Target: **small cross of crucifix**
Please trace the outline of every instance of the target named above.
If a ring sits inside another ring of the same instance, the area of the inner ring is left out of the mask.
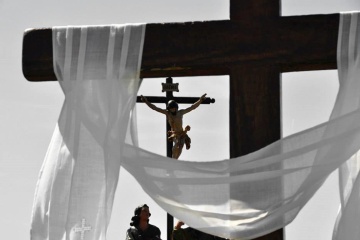
[[[169,78],[166,78],[166,83],[163,83],[163,93],[165,90],[166,94],[166,97],[147,97],[148,100],[153,103],[165,103],[165,104],[170,100],[176,100],[177,103],[182,104],[191,104],[198,100],[198,98],[190,97],[174,97],[173,95],[173,91],[179,91],[178,89],[178,85],[177,83],[173,84],[173,80],[171,77],[167,77]],[[167,214],[167,239],[171,239],[171,235],[174,224],[173,223],[173,217],[169,214]],[[172,153],[173,143],[169,141],[167,141],[167,157],[172,157]],[[216,99],[207,98],[201,103],[203,104],[207,104],[214,103]],[[169,132],[171,128],[167,120],[166,122],[166,132]],[[137,103],[142,103],[141,97],[137,97]]]
[[[166,91],[166,97],[158,97],[153,96],[147,97],[148,101],[152,103],[162,103],[167,104],[169,100],[174,100],[179,104],[192,104],[198,100],[198,98],[192,97],[174,97],[173,95],[173,91],[179,91],[178,88],[178,83],[173,83],[173,79],[171,77],[167,77],[169,78],[166,78],[166,83],[162,84],[163,88],[162,92]],[[172,146],[173,142],[167,141],[167,157],[172,157]],[[201,104],[207,104],[214,103],[216,99],[212,99],[207,97]],[[141,97],[137,96],[137,103],[142,103]],[[170,126],[167,120],[167,133],[171,130]]]
[[[74,228],[74,232],[76,233],[80,232],[81,236],[80,234],[80,239],[83,240],[84,238],[85,231],[90,231],[92,229],[91,226],[86,226],[86,221],[84,217],[81,222],[81,227],[76,227]]]

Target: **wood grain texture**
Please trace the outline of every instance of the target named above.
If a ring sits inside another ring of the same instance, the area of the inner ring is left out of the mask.
[[[158,24],[147,24],[141,71],[141,77],[193,76],[229,74],[234,65],[276,65],[283,72],[314,70],[336,69],[336,53],[339,18],[339,14],[331,14],[329,15],[313,15],[270,18],[266,21],[254,20],[250,22],[240,22],[228,20],[222,21],[194,22]],[[23,42],[23,74],[28,81],[56,81],[53,68],[52,45],[52,39],[51,28],[29,30],[25,32]]]

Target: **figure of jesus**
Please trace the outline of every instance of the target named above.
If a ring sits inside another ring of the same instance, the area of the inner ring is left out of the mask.
[[[178,159],[181,154],[184,144],[186,145],[186,149],[190,149],[191,140],[187,134],[188,131],[190,131],[190,127],[188,124],[183,130],[183,115],[197,108],[206,98],[206,94],[203,94],[194,104],[189,107],[185,109],[178,109],[178,104],[174,100],[170,100],[167,105],[167,109],[162,109],[157,107],[153,104],[148,101],[145,97],[141,95],[141,100],[147,104],[150,108],[158,112],[166,115],[169,124],[171,129],[168,133],[170,136],[167,138],[171,141],[173,141],[172,158]]]

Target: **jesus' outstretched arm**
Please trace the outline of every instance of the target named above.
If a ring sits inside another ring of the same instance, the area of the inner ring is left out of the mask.
[[[167,111],[164,109],[159,108],[157,107],[153,104],[148,101],[147,98],[142,95],[141,96],[141,100],[148,106],[152,109],[163,114],[167,114]]]
[[[206,95],[206,93],[204,94],[200,97],[198,101],[197,101],[192,105],[190,107],[183,110],[182,109],[183,113],[184,114],[185,114],[195,109],[200,106],[200,105],[206,98],[207,93]]]

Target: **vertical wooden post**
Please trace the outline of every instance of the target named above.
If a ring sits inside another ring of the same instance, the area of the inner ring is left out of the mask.
[[[281,134],[280,107],[280,73],[274,66],[237,66],[232,69],[230,76],[230,158],[241,156],[257,150],[279,139]],[[275,188],[271,189],[266,188],[260,184],[254,183],[253,187],[255,191],[262,191],[265,199],[267,194],[276,191],[280,197],[282,193],[282,182],[274,184]],[[283,230],[281,229],[256,239],[261,240],[283,240]],[[238,195],[251,198],[253,196],[243,196],[235,184],[231,186],[231,196],[236,199]]]
[[[171,240],[172,238],[172,233],[174,226],[174,221],[173,216],[168,213],[167,214],[167,240]],[[167,157],[171,158],[172,156],[172,151],[173,143],[166,138],[167,143]],[[166,98],[168,99],[172,99],[173,97],[173,92],[171,91],[167,91],[166,94]],[[166,118],[166,135],[171,129],[171,128]],[[173,83],[173,82],[172,78],[166,78],[166,83]]]
[[[281,114],[280,91],[280,71],[274,66],[259,65],[249,64],[248,66],[240,65],[231,68],[230,79],[230,158],[241,156],[257,150],[281,138]],[[230,0],[230,20],[242,23],[250,23],[256,21],[263,21],[279,18],[281,11],[281,0],[268,0],[246,1]],[[260,184],[254,183],[253,188],[264,193],[264,197],[271,192],[277,192],[280,196],[282,193],[282,182],[274,184],[275,189],[267,189]],[[283,240],[283,228],[279,230],[255,239],[260,240]],[[256,34],[262,37],[264,30],[259,23],[252,34]],[[232,185],[230,194],[236,198],[238,191],[236,185]]]

